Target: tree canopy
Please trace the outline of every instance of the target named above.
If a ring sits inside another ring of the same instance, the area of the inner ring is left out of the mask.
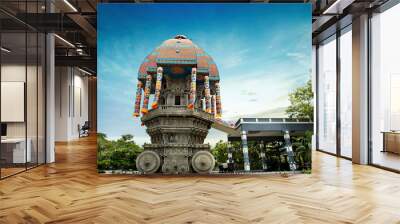
[[[313,103],[313,94],[311,80],[310,80],[303,86],[298,88],[293,92],[289,94],[289,100],[291,105],[287,108],[286,112],[290,118],[308,119],[313,120],[313,112],[314,108]]]
[[[98,167],[99,171],[108,170],[136,170],[135,164],[136,158],[143,150],[143,148],[137,145],[134,141],[133,136],[129,134],[120,136],[122,137],[115,140],[111,140],[107,139],[105,134],[99,132],[97,136],[98,146],[98,153],[97,157],[98,161]]]

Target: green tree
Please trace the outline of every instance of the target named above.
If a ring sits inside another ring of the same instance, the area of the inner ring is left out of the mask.
[[[220,140],[215,146],[212,150],[212,154],[214,155],[216,162],[217,166],[223,163],[226,163],[228,158],[228,143],[221,140]],[[240,142],[232,142],[231,146],[232,148],[232,152],[235,165],[237,170],[239,170],[243,169],[243,156]]]
[[[313,120],[313,96],[311,80],[309,80],[305,85],[294,90],[294,92],[290,93],[289,96],[289,100],[291,105],[287,108],[286,112],[290,118],[308,119]]]
[[[221,140],[220,141],[216,143],[215,147],[213,148],[212,153],[214,156],[218,166],[220,164],[226,162],[228,158],[228,143]]]
[[[97,156],[98,164],[98,168],[100,171],[107,170],[132,170],[136,169],[135,165],[137,156],[144,150],[134,142],[132,135],[122,135],[120,139],[114,140],[108,140],[105,134],[99,133],[97,137],[98,147],[98,158]]]

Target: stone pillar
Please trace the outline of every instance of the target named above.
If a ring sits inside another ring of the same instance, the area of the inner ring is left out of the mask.
[[[205,95],[206,111],[207,113],[211,113],[211,100],[210,89],[209,80],[209,76],[204,76],[204,81]]]
[[[261,141],[260,146],[261,153],[260,153],[262,164],[263,169],[265,172],[268,168],[266,161],[265,148],[265,146],[263,141]]]
[[[156,82],[155,91],[154,100],[152,104],[152,109],[154,109],[158,108],[158,104],[160,96],[161,87],[163,74],[163,70],[162,67],[158,67],[157,69],[157,73]]]
[[[215,85],[216,97],[215,95],[216,101],[216,117],[219,118],[221,117],[222,113],[221,103],[220,88],[219,82],[216,82]]]
[[[265,171],[269,168],[268,167],[266,162],[265,153],[263,150],[261,153],[261,157],[262,163],[263,171]]]
[[[134,116],[137,117],[140,115],[140,106],[142,93],[143,83],[139,80],[138,79],[137,90],[136,94],[135,105]]]
[[[195,104],[196,94],[196,86],[197,74],[197,70],[196,68],[192,68],[191,78],[190,87],[189,103],[188,106],[189,109],[193,109]]]
[[[230,163],[233,163],[234,162],[233,158],[233,154],[231,142],[228,141],[228,153],[227,151],[228,155],[227,153],[228,161],[226,162]]]
[[[289,166],[292,171],[295,171],[296,169],[296,165],[294,157],[294,153],[292,149],[292,144],[291,144],[289,131],[285,131],[284,134],[285,145],[287,153]]]
[[[234,165],[233,152],[232,146],[230,141],[228,141],[228,151],[227,158],[228,156],[227,163],[228,167],[227,167],[229,172],[234,172],[235,169]]]
[[[148,111],[149,95],[150,97],[151,85],[152,77],[149,73],[146,78],[146,82],[145,86],[144,95],[143,105],[141,110],[142,114],[146,114]]]
[[[250,172],[250,164],[248,150],[247,139],[247,135],[246,131],[242,131],[241,133],[242,147],[243,154],[244,166],[244,170],[248,172],[249,170]]]

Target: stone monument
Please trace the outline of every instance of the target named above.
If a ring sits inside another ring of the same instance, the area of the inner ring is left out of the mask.
[[[218,69],[212,58],[202,49],[196,45],[184,35],[178,35],[165,41],[145,58],[139,69],[134,116],[141,117],[142,125],[146,126],[146,130],[151,138],[151,144],[144,144],[144,151],[136,158],[136,168],[142,173],[149,174],[159,172],[170,174],[187,173],[210,173],[216,164],[214,158],[210,151],[210,145],[203,143],[213,122],[221,116],[221,102]],[[149,110],[150,94],[154,96]]]

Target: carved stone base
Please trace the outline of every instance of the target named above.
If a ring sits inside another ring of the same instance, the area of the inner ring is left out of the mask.
[[[139,155],[136,160],[136,166],[139,172],[146,173],[144,174],[149,174],[157,172],[161,164],[161,160],[159,154],[153,151],[145,151],[140,154]]]
[[[162,172],[168,174],[176,174],[189,173],[190,171],[189,163],[188,162],[188,158],[185,156],[170,156],[164,158],[164,162],[162,168]]]
[[[145,151],[140,154],[137,159],[137,167],[140,172],[146,173],[157,172],[154,171],[155,167],[159,168],[161,165],[161,172],[167,174],[182,174],[194,172],[201,173],[208,173],[213,170],[215,163],[214,156],[209,152],[211,147],[207,144],[196,144],[192,145],[184,144],[146,144],[144,147]]]
[[[144,151],[151,151],[158,155],[161,160],[161,172],[169,174],[181,174],[194,172],[203,173],[209,173],[214,167],[215,162],[210,150],[209,144],[203,144],[209,130],[214,120],[212,115],[196,109],[189,110],[186,105],[178,106],[169,106],[161,105],[156,109],[152,109],[142,117],[142,121],[147,128],[146,130],[151,138],[151,144],[144,144]],[[146,170],[145,161],[140,169]],[[197,155],[193,164],[192,156]]]

